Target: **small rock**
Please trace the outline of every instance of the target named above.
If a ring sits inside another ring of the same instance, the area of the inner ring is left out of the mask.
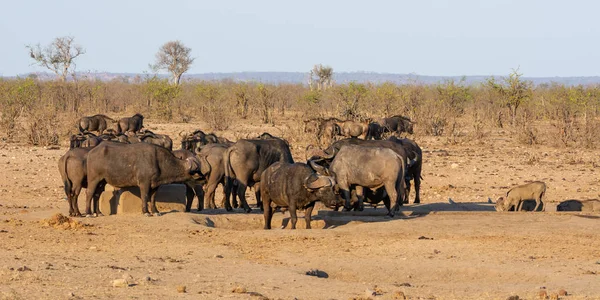
[[[366,289],[365,292],[365,296],[368,298],[374,296],[378,295],[377,294],[374,290],[368,289]]]
[[[247,293],[247,289],[246,288],[241,286],[238,286],[233,289],[232,288],[232,293],[238,293],[240,294]]]
[[[403,294],[405,293],[401,291],[398,291],[394,292],[394,293],[392,298],[396,300],[405,300],[406,298],[405,294]]]
[[[182,285],[178,285],[180,286],[177,286],[177,292],[180,293],[186,293],[186,286]]]
[[[214,258],[223,258],[223,256],[221,255],[215,255]]]
[[[117,279],[112,281],[112,286],[115,287],[128,287],[129,285],[128,281],[125,279]]]
[[[460,166],[456,163],[452,163],[451,166],[452,169],[455,169],[459,167]]]
[[[93,246],[89,247],[89,250],[95,250],[98,248],[96,246]]]
[[[558,291],[558,295],[561,296],[567,296],[568,294],[566,290],[562,289]]]
[[[514,296],[510,296],[506,299],[509,300],[518,300],[520,299],[518,295],[512,295]]]
[[[32,271],[29,267],[25,266],[24,266],[17,268],[17,271],[23,272],[24,271]]]
[[[66,295],[70,298],[71,297],[75,297],[75,294],[72,292],[70,292]]]

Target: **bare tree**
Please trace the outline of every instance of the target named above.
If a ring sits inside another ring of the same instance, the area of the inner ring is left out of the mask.
[[[195,59],[190,56],[191,48],[185,47],[181,41],[177,40],[175,41],[170,41],[161,46],[159,50],[156,54],[156,62],[154,65],[150,65],[154,71],[162,70],[166,70],[171,73],[173,79],[172,84],[179,85],[182,74],[187,72]]]
[[[329,66],[324,66],[321,64],[314,66],[309,75],[310,76],[309,80],[309,84],[312,91],[313,76],[316,76],[317,90],[322,90],[320,89],[326,90],[327,88],[332,86],[333,68]]]
[[[76,65],[74,60],[81,55],[85,54],[85,50],[79,45],[74,44],[74,37],[70,36],[63,37],[58,37],[49,45],[43,48],[38,44],[33,46],[28,44],[26,47],[29,51],[30,57],[35,60],[35,64],[47,68],[53,72],[64,82],[71,71],[73,75]]]

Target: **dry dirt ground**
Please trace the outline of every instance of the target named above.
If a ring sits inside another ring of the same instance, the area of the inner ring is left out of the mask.
[[[400,292],[408,299],[506,299],[513,294],[525,299],[540,299],[538,294],[543,287],[549,295],[563,289],[569,294],[559,299],[600,299],[600,215],[596,213],[554,213],[557,202],[567,199],[600,198],[599,181],[600,151],[517,146],[505,133],[494,133],[485,142],[468,145],[446,145],[443,138],[414,137],[424,150],[424,167],[421,205],[406,205],[395,219],[385,217],[383,208],[367,208],[363,213],[332,213],[326,209],[314,213],[313,230],[305,230],[303,221],[299,219],[299,230],[291,231],[287,225],[289,214],[275,214],[273,231],[262,230],[263,220],[259,210],[251,214],[218,210],[187,213],[170,211],[161,217],[145,217],[141,215],[122,215],[64,220],[53,218],[56,213],[69,214],[56,164],[66,147],[55,150],[5,143],[0,144],[0,270],[0,299],[134,298],[139,299],[338,299],[367,298],[367,292],[376,292],[372,299],[402,299]],[[546,212],[495,212],[486,199],[501,196],[509,187],[527,180],[542,180],[547,183]],[[248,123],[243,131],[221,133],[231,139],[268,130],[290,138],[295,159],[304,160],[304,146],[290,128],[265,128]],[[182,129],[203,128],[203,124],[150,125],[154,131],[174,134]],[[321,277],[309,276],[305,272],[315,269]],[[448,204],[449,197],[457,204]]]

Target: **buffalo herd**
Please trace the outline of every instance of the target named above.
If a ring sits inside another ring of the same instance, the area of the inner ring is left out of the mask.
[[[320,201],[324,206],[337,210],[343,206],[345,210],[363,210],[365,203],[376,206],[382,201],[391,218],[408,201],[412,181],[414,185],[414,203],[420,203],[420,187],[422,178],[423,150],[411,139],[398,137],[402,132],[413,134],[413,122],[408,118],[398,115],[376,121],[369,119],[362,121],[341,120],[334,118],[317,118],[304,121],[304,131],[314,133],[320,143],[325,138],[329,143],[328,147],[307,158],[306,163],[294,162],[288,141],[267,133],[233,142],[225,138],[198,130],[191,132],[181,132],[181,149],[173,150],[173,142],[170,136],[154,133],[144,128],[142,114],[136,115],[116,121],[104,115],[82,117],[78,122],[79,133],[71,137],[69,150],[59,160],[59,169],[69,205],[69,216],[81,216],[77,202],[81,189],[86,188],[86,216],[101,216],[98,202],[106,184],[119,188],[139,187],[142,204],[141,212],[146,215],[160,215],[155,203],[156,191],[160,185],[178,183],[186,185],[186,212],[191,211],[193,200],[197,197],[199,211],[205,208],[216,209],[215,190],[220,183],[224,190],[222,205],[227,211],[240,207],[247,212],[253,211],[246,199],[246,189],[253,186],[256,197],[256,206],[264,211],[265,229],[270,229],[273,209],[282,208],[290,211],[292,228],[296,227],[296,210],[305,209],[306,227],[310,228],[311,213],[316,201]],[[536,182],[510,189],[505,199],[499,199],[496,204],[496,210],[519,210],[525,200],[536,199],[535,210],[540,207],[547,186],[542,182]],[[110,129],[107,122],[116,123],[116,129]],[[391,136],[384,139],[386,132]]]

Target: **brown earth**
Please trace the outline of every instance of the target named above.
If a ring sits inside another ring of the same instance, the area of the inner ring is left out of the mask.
[[[548,296],[563,289],[569,294],[560,299],[600,299],[600,213],[554,213],[557,202],[569,199],[600,198],[599,183],[600,150],[593,150],[519,146],[504,132],[495,132],[483,143],[447,145],[444,138],[414,137],[424,150],[424,167],[421,205],[406,205],[395,219],[385,217],[383,208],[368,208],[362,213],[334,213],[326,209],[314,213],[313,230],[280,228],[288,223],[289,214],[276,214],[272,231],[262,230],[263,220],[259,209],[250,214],[210,210],[199,213],[167,212],[163,217],[145,217],[140,214],[71,219],[60,217],[57,213],[67,214],[68,210],[56,164],[66,148],[55,150],[12,144],[0,144],[0,244],[0,299],[134,298],[147,299],[217,299],[338,299],[367,298],[366,291],[376,293],[373,299],[397,299],[402,292],[409,299],[506,299],[513,294],[525,299],[539,299],[540,289],[545,286]],[[495,212],[486,199],[500,197],[509,187],[527,180],[542,180],[547,183],[546,212]],[[290,139],[295,159],[303,160],[307,142],[300,139],[299,130],[291,126],[266,127],[246,123],[243,131],[219,133],[233,140],[267,131]],[[206,128],[198,124],[155,124],[149,129],[174,135],[182,129]],[[305,275],[310,270],[326,278]],[[249,191],[250,202],[254,203],[253,192]],[[299,220],[299,228],[304,228],[303,220]]]

